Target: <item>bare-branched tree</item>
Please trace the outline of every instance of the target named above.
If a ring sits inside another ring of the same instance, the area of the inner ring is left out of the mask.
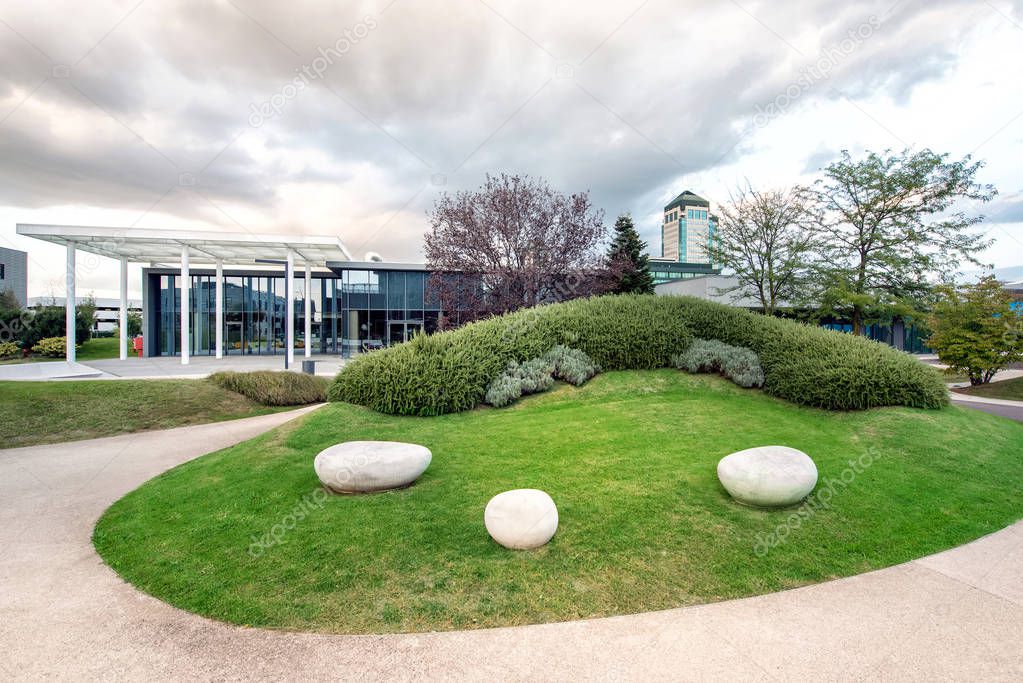
[[[793,301],[800,293],[813,243],[812,220],[805,189],[757,191],[747,182],[745,187],[740,186],[731,196],[729,204],[719,207],[718,232],[711,245],[712,261],[736,273],[737,285],[730,290],[758,300],[764,313],[772,315],[781,303]]]
[[[539,304],[565,300],[595,293],[603,286],[601,248],[606,233],[602,211],[594,208],[587,192],[565,195],[551,188],[546,181],[525,176],[501,174],[487,177],[484,185],[477,190],[442,194],[429,214],[431,227],[425,236],[426,263],[432,274],[429,286],[444,308],[461,322]]]

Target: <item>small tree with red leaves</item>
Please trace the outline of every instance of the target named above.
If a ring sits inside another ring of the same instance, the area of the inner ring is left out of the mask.
[[[535,305],[602,293],[609,284],[600,253],[606,233],[602,211],[594,208],[587,192],[567,196],[551,188],[546,181],[525,176],[502,174],[488,177],[478,190],[442,194],[429,214],[431,227],[425,236],[426,261],[432,273],[429,286],[446,312],[446,324],[459,323]]]

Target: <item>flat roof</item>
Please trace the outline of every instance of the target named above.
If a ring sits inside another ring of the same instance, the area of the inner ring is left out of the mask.
[[[294,251],[296,262],[324,266],[328,261],[349,260],[353,258],[339,237],[331,236],[254,234],[243,232],[221,232],[62,225],[16,224],[17,234],[65,246],[72,241],[76,249],[116,259],[125,258],[132,262],[175,263],[180,261],[182,246],[188,246],[190,263],[215,263],[220,259],[226,264],[255,264],[260,260],[285,260],[289,251]]]
[[[346,260],[344,261],[330,261],[326,262],[326,267],[334,271],[343,270],[377,270],[400,271],[428,271],[427,266],[423,263],[403,263],[393,262],[359,261]]]

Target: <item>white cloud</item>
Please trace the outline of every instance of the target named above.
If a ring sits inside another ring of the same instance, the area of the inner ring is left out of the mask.
[[[1023,60],[1019,4],[910,0],[883,0],[836,6],[834,2],[690,2],[684,6],[656,0],[644,4],[454,0],[443,5],[414,0],[353,3],[185,0],[168,3],[96,3],[0,4],[0,15],[20,36],[0,25],[0,241],[31,249],[32,294],[43,293],[63,270],[60,250],[14,237],[15,222],[54,222],[339,234],[358,253],[372,249],[394,259],[419,259],[426,212],[439,191],[478,186],[486,172],[526,172],[545,176],[565,191],[588,189],[609,215],[632,210],[656,253],[659,206],[686,187],[719,200],[742,178],[774,186],[805,180],[807,165],[826,163],[829,151],[929,146],[959,156],[972,152],[989,162],[983,177],[1007,194],[1020,193],[1023,100],[1016,75]],[[250,108],[283,93],[293,78],[368,16],[376,24],[306,87],[283,100],[279,113],[254,128]],[[991,233],[999,242],[990,255],[1004,265],[1023,262],[1020,225],[1005,223]],[[117,289],[107,273],[89,274],[83,286],[106,296]],[[758,127],[756,112],[792,92],[783,112]],[[827,54],[829,75],[790,91]],[[878,25],[849,50],[841,48],[874,15]],[[197,186],[178,183],[182,173],[195,174]],[[57,64],[69,66],[67,78],[53,76]]]

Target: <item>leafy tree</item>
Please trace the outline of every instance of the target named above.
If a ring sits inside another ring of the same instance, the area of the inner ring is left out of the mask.
[[[654,290],[653,279],[650,273],[648,258],[644,252],[648,245],[641,239],[629,214],[622,214],[617,219],[614,226],[614,232],[606,259],[610,273],[611,283],[608,290],[615,293],[651,294]]]
[[[0,312],[13,311],[20,311],[22,307],[20,302],[12,289],[8,288],[0,291]]]
[[[66,312],[64,307],[58,306],[45,306],[36,309],[21,330],[21,339],[23,348],[30,348],[45,338],[62,337],[66,336]],[[93,309],[81,305],[76,308],[76,345],[90,339],[93,325]]]
[[[551,188],[546,181],[525,176],[501,174],[487,177],[484,185],[477,190],[442,194],[429,214],[431,227],[424,237],[427,266],[433,273],[430,282],[431,296],[438,297],[444,310],[454,312],[455,301],[461,321],[514,310],[538,304],[565,300],[593,293],[599,284],[600,246],[607,232],[603,224],[603,212],[593,207],[587,192],[566,195]]]
[[[820,242],[817,296],[851,318],[855,334],[862,334],[869,311],[885,311],[906,298],[919,297],[929,289],[928,275],[955,273],[963,260],[977,265],[976,254],[990,244],[983,236],[969,232],[969,228],[983,220],[983,216],[968,216],[954,206],[962,198],[986,203],[997,194],[992,185],[980,185],[973,180],[984,163],[972,163],[969,154],[960,161],[947,161],[948,155],[925,150],[914,153],[907,150],[895,155],[888,150],[881,154],[870,152],[863,159],[855,160],[844,150],[841,159],[825,168],[824,177],[815,184],[813,192]]]
[[[719,207],[718,231],[710,250],[713,262],[735,272],[738,284],[729,290],[758,299],[765,314],[773,314],[781,301],[794,301],[801,293],[812,245],[811,215],[805,189],[757,191],[748,183],[746,188],[739,187],[732,195],[729,204]]]
[[[940,288],[945,297],[937,303],[929,320],[932,334],[927,343],[951,370],[968,375],[972,385],[988,383],[997,371],[1016,361],[1023,360],[1023,348],[1020,317],[1011,307],[1012,297],[993,276],[986,276],[975,285],[960,287],[947,286]]]
[[[130,310],[127,315],[127,335],[130,339],[142,333],[142,319],[140,314]],[[114,327],[113,332],[115,337],[119,337],[119,325]]]
[[[127,316],[128,326],[128,336],[132,338],[142,333],[142,316],[137,312],[129,311]]]

